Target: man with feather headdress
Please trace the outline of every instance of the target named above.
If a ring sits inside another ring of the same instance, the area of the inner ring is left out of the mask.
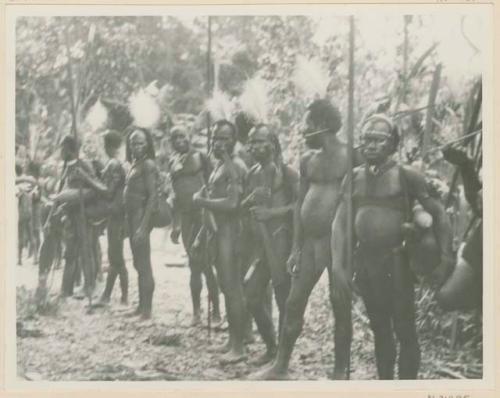
[[[214,221],[213,226],[203,225],[207,229],[211,228],[210,233],[213,237],[213,242],[215,249],[215,264],[220,287],[224,295],[229,329],[229,339],[227,344],[217,349],[222,355],[220,359],[220,364],[227,364],[239,362],[245,359],[244,338],[244,328],[245,308],[240,265],[237,248],[239,242],[240,226],[239,208],[247,169],[243,161],[233,155],[234,147],[236,143],[236,126],[226,119],[216,120],[213,126],[213,134],[211,146],[212,153],[216,161],[215,167],[209,178],[207,185],[193,195],[193,203],[211,213]]]
[[[279,311],[279,331],[284,318],[286,300],[290,289],[290,278],[286,270],[286,260],[290,252],[292,233],[292,213],[294,200],[298,189],[298,175],[290,168],[283,163],[280,142],[267,122],[268,104],[267,88],[264,81],[258,78],[254,78],[246,82],[240,101],[242,113],[255,124],[249,132],[247,145],[254,164],[250,168],[246,181],[244,198],[242,204],[243,213],[244,237],[243,269],[245,273],[244,284],[247,306],[255,321],[266,346],[266,352],[253,362],[257,365],[261,365],[274,359],[277,348],[271,309],[272,304],[272,293],[268,295],[270,280],[272,282]]]
[[[201,321],[201,308],[202,274],[204,274],[213,308],[213,319],[215,323],[220,323],[219,294],[217,283],[211,264],[203,264],[197,256],[192,254],[192,245],[201,227],[203,216],[199,208],[193,206],[192,200],[193,194],[206,184],[212,170],[212,166],[207,156],[192,147],[187,129],[183,126],[176,126],[172,129],[170,137],[171,145],[174,152],[170,158],[169,165],[169,172],[174,194],[173,201],[176,222],[174,224],[171,235],[171,240],[177,244],[180,234],[189,259],[190,275],[190,285],[193,308],[193,316],[192,325],[198,325]]]
[[[303,155],[300,162],[300,177],[298,197],[294,212],[294,233],[291,253],[287,263],[288,270],[292,275],[292,285],[286,305],[286,311],[276,358],[271,365],[252,375],[251,379],[287,379],[289,362],[296,341],[302,330],[306,306],[312,290],[326,267],[331,281],[331,250],[330,246],[331,228],[340,194],[340,187],[348,166],[347,145],[339,140],[337,135],[342,125],[341,115],[337,107],[325,98],[328,79],[319,67],[303,59],[299,59],[295,80],[296,85],[308,96],[314,99],[307,108],[304,118],[305,127],[303,134],[306,144],[311,150]],[[345,379],[349,377],[349,363],[352,328],[350,316],[350,305],[342,305],[334,299],[331,290],[330,295],[335,318],[335,362],[334,379]]]

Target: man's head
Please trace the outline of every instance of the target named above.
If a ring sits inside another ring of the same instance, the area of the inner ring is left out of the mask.
[[[250,152],[253,157],[257,162],[262,163],[270,160],[273,158],[276,151],[276,145],[275,140],[273,140],[274,135],[271,131],[268,125],[264,124],[259,124],[251,129],[248,141]]]
[[[155,154],[152,136],[148,130],[141,128],[137,127],[133,127],[130,132],[127,136],[126,147],[126,155],[127,161],[131,162],[135,160],[146,158],[155,159]]]
[[[73,160],[78,157],[79,149],[80,145],[76,138],[71,135],[67,135],[63,137],[60,145],[61,157],[65,162]]]
[[[188,130],[185,126],[175,126],[171,131],[170,139],[172,147],[176,152],[183,154],[188,152],[190,148],[190,138]]]
[[[122,137],[120,133],[114,130],[109,130],[105,133],[104,137],[104,141],[105,151],[108,157],[114,157],[118,151],[122,143]]]
[[[308,106],[304,119],[305,128],[303,134],[307,144],[310,148],[317,149],[322,147],[326,135],[330,134],[334,135],[339,131],[342,126],[342,122],[340,112],[336,106],[326,99],[317,99]]]
[[[213,129],[212,142],[212,147],[213,155],[218,159],[222,159],[225,152],[232,155],[236,141],[236,127],[230,122],[226,120],[221,120],[214,123]]]
[[[388,116],[381,114],[376,114],[367,119],[363,124],[362,133],[362,152],[368,164],[378,165],[384,163],[388,157],[396,151],[399,143],[399,135],[397,127]]]

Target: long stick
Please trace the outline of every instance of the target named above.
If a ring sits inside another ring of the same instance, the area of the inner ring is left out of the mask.
[[[208,23],[207,30],[208,28],[207,59],[207,98],[210,98],[211,93],[212,89],[211,78],[211,65],[212,37],[211,22],[211,18],[212,17],[208,16]],[[211,338],[211,309],[212,305],[211,301],[211,297],[209,289],[207,287],[207,320],[208,340],[212,339]],[[211,123],[210,116],[210,112],[206,112],[207,121],[207,154],[211,153],[210,152],[211,144],[211,131],[210,127]],[[204,266],[210,267],[213,265],[211,264],[207,264]],[[208,256],[205,256],[207,262],[209,260]],[[206,212],[207,210],[203,210]]]
[[[84,224],[78,226],[81,233],[82,245],[84,251],[84,255],[80,256],[83,260],[82,264],[85,269],[86,267],[86,273],[84,268],[84,278],[87,274],[88,281],[83,281],[86,285],[85,292],[89,301],[89,308],[91,308],[92,300],[93,281],[92,280],[93,275],[89,272],[93,269],[93,264],[89,264],[88,261],[93,261],[91,253],[89,249],[89,243],[87,234],[87,230]],[[72,64],[67,32],[66,30],[65,39],[66,51],[68,59],[67,68],[69,83],[69,91],[72,119],[72,132],[77,142],[78,140],[77,109],[76,110],[75,99]],[[79,197],[79,210],[82,223],[86,223],[85,214],[85,210],[81,186],[80,184],[78,191]],[[79,154],[77,158],[78,161]]]
[[[422,149],[422,153],[427,152],[430,142],[431,134],[433,126],[432,118],[434,111],[434,107],[440,81],[442,65],[438,64],[434,72],[430,90],[427,108],[425,125],[424,132]]]
[[[349,69],[348,74],[349,78],[348,95],[347,135],[347,189],[348,199],[346,205],[347,214],[346,237],[347,250],[346,253],[347,266],[350,274],[352,273],[353,267],[353,189],[354,145],[354,81],[355,63],[354,59],[355,41],[355,26],[354,17],[350,15],[349,52]],[[350,353],[347,359],[347,376],[349,379],[350,371]]]

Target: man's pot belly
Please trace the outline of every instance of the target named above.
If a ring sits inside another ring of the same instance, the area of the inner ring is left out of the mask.
[[[363,206],[355,213],[355,231],[358,241],[362,244],[378,248],[398,246],[403,241],[402,224],[404,222],[403,215],[400,211],[391,209],[374,206]]]
[[[331,233],[331,229],[335,210],[339,194],[339,187],[336,185],[312,185],[309,189],[304,199],[301,210],[301,219],[303,228],[305,234],[315,238],[320,238]]]

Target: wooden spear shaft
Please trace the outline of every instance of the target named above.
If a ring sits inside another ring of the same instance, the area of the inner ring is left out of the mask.
[[[350,20],[349,47],[349,69],[348,74],[349,78],[348,93],[348,104],[347,127],[347,156],[348,160],[347,175],[347,191],[348,195],[347,208],[347,224],[346,228],[347,256],[347,265],[349,270],[352,270],[353,262],[353,205],[352,201],[353,185],[353,172],[354,160],[353,162],[354,150],[353,146],[354,140],[354,71],[355,67],[354,60],[355,32],[355,26],[354,17],[351,15]]]
[[[211,78],[212,39],[211,19],[208,15],[207,34],[208,41],[207,45],[207,98],[210,98],[212,89]],[[208,339],[211,340],[211,309],[212,305],[211,301],[211,297],[209,289],[207,287],[207,327]],[[209,157],[211,145],[211,131],[210,127],[211,123],[210,112],[206,111],[207,133],[207,154]],[[204,266],[208,267],[212,267],[212,264],[205,264]],[[210,257],[205,256],[206,261],[208,261]],[[203,210],[206,212],[207,210]]]
[[[435,71],[433,75],[433,79],[431,84],[431,88],[428,101],[426,117],[424,132],[422,149],[422,153],[426,153],[429,147],[433,125],[433,121],[432,119],[434,111],[435,102],[439,86],[441,74],[442,65],[438,64]]]

